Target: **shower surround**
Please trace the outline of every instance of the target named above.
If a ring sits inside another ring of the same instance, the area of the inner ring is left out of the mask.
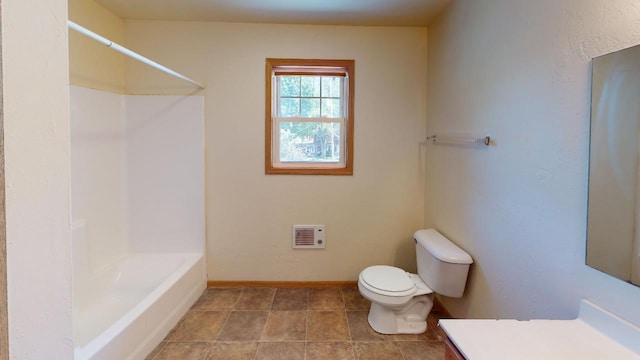
[[[206,288],[204,192],[204,120],[203,98],[199,96],[133,96],[116,94],[72,86],[70,90],[71,96],[72,218],[73,226],[74,336],[76,359],[143,359],[159,342]]]

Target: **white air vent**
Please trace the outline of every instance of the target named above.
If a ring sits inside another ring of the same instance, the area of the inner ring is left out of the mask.
[[[325,230],[323,225],[293,225],[293,241],[292,246],[296,249],[320,249],[325,248]]]

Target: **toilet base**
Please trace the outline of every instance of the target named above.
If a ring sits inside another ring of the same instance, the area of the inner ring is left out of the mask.
[[[433,305],[433,295],[426,295],[418,296],[412,299],[407,306],[401,309],[394,309],[372,302],[368,317],[368,321],[371,327],[377,332],[383,334],[417,334],[424,333],[427,328],[427,324],[426,319]]]

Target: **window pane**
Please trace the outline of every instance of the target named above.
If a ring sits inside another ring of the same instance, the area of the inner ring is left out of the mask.
[[[299,136],[295,127],[296,124],[302,124],[304,123],[282,122],[280,124],[280,131],[279,156],[281,162],[288,161],[304,161],[305,157],[304,150],[304,146],[301,146],[305,141],[304,137]]]
[[[280,117],[295,117],[299,116],[300,110],[300,98],[281,98],[280,103]]]
[[[336,98],[341,96],[341,90],[343,77],[322,77],[322,97],[336,97]]]
[[[279,76],[280,82],[280,96],[293,96],[295,97],[300,96],[300,76]]]
[[[301,97],[320,97],[320,76],[301,76]]]
[[[313,99],[304,98],[300,99],[301,105],[300,116],[308,118],[315,117],[320,117],[320,99]]]
[[[322,99],[322,112],[321,117],[325,117],[336,118],[343,117],[342,114],[341,103],[340,99]]]
[[[280,162],[339,162],[340,158],[340,122],[280,122]]]

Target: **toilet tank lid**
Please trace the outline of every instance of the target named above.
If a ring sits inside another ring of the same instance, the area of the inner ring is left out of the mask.
[[[415,232],[414,236],[414,240],[435,257],[444,262],[456,264],[471,264],[473,261],[470,255],[442,235],[435,229],[423,229]]]

